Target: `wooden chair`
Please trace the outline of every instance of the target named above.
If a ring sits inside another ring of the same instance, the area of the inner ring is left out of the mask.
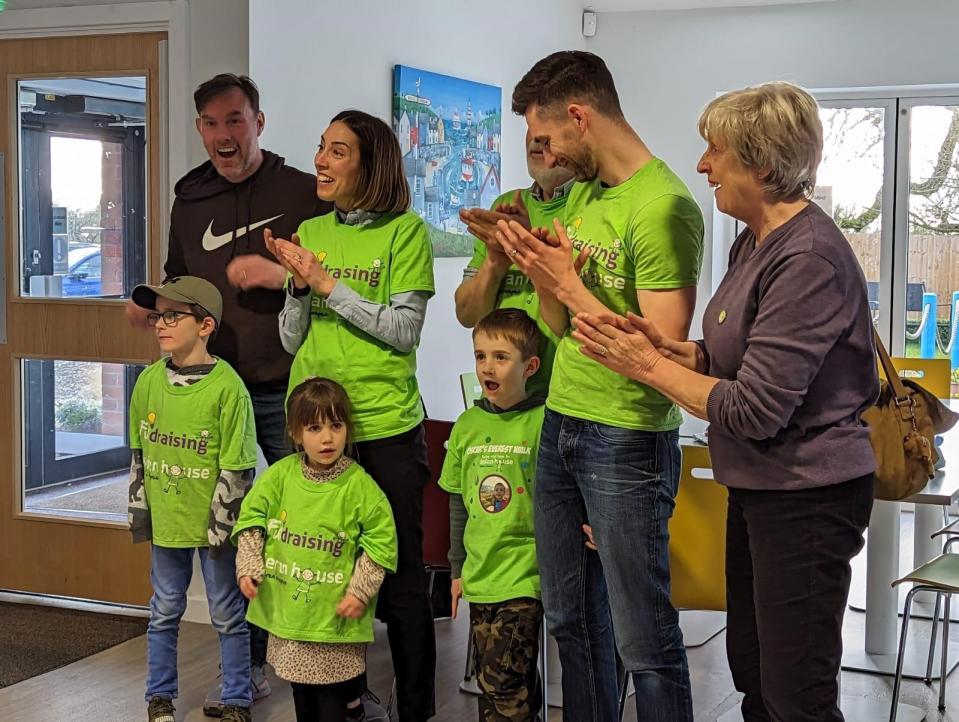
[[[471,408],[477,400],[481,398],[482,394],[482,390],[477,376],[475,372],[468,372],[460,375],[460,382],[463,401],[465,410]]]
[[[682,462],[680,482],[674,511],[669,526],[670,540],[669,544],[672,604],[678,609],[694,614],[699,611],[726,611],[725,554],[727,504],[728,494],[726,488],[711,479],[711,463],[708,447],[700,445],[687,445],[682,447]],[[620,688],[620,719],[622,719],[629,688],[629,678],[625,675]],[[719,633],[726,625],[722,620],[709,627],[705,641]]]
[[[906,357],[891,357],[892,362],[900,377],[914,381],[940,399],[949,399],[951,392],[950,382],[951,364],[950,359],[926,359]],[[943,523],[948,523],[949,506],[942,506]],[[880,363],[879,370],[881,379],[886,377]]]
[[[427,458],[430,469],[430,479],[424,491],[423,504],[423,557],[424,565],[429,576],[429,595],[432,600],[435,578],[438,571],[449,570],[448,554],[450,545],[449,495],[438,484],[446,452],[446,443],[454,426],[452,422],[425,418],[424,425],[427,449]],[[386,709],[388,718],[391,718],[396,692],[396,681],[395,676]]]
[[[675,509],[670,522],[670,560],[672,600],[675,607],[685,609],[726,611],[725,566],[726,515],[728,494],[726,488],[701,472],[711,470],[711,463],[707,446],[683,446],[682,471]]]
[[[913,380],[940,399],[946,399],[950,397],[950,375],[951,367],[949,359],[927,359],[900,357],[891,357],[893,364],[901,378]],[[883,372],[880,366],[880,376],[884,378]]]

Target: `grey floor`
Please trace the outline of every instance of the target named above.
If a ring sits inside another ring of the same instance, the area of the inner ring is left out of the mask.
[[[124,722],[146,718],[142,694],[145,677],[145,637],[140,637],[63,668],[0,690],[0,721],[57,722],[66,719],[83,721]],[[466,619],[437,621],[437,722],[465,722],[476,719],[475,699],[458,691],[465,661]],[[205,721],[201,708],[205,691],[214,678],[218,655],[214,632],[204,625],[184,624],[181,632],[180,697],[177,703],[179,722]],[[701,647],[688,650],[696,719],[711,722],[739,704],[725,660],[725,632]],[[904,682],[902,701],[925,709],[929,720],[959,720],[959,691],[955,674],[949,679],[946,712],[940,716],[936,709],[938,687],[927,688],[919,682]],[[843,695],[888,701],[891,695],[891,678],[846,672],[842,673]],[[392,671],[383,628],[377,628],[377,640],[369,652],[370,687],[385,699],[389,693]],[[254,720],[294,720],[289,687],[274,678],[274,695],[254,705]],[[903,514],[902,558],[911,558],[911,515]],[[847,631],[863,626],[863,613],[848,611],[846,617]],[[916,620],[910,633],[928,639],[930,623]],[[861,559],[855,563],[854,585],[862,585],[864,565]],[[625,720],[636,721],[635,705],[630,701]],[[550,722],[562,720],[562,713],[554,708],[550,715]],[[953,639],[959,639],[959,625],[954,625]]]
[[[128,496],[129,472],[124,471],[94,478],[71,481],[32,491],[27,494],[25,506],[28,511],[62,513],[83,516],[94,514],[101,516],[111,516],[121,520],[126,520]]]

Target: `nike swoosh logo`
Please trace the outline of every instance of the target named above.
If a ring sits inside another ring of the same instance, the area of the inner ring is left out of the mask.
[[[213,251],[231,241],[234,237],[238,239],[247,233],[283,216],[283,213],[244,227],[237,228],[235,232],[229,232],[222,234],[214,234],[212,230],[214,220],[212,220],[204,233],[202,240],[202,246],[207,251]]]

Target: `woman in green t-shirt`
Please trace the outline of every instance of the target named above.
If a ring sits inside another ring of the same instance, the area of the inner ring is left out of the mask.
[[[290,389],[311,375],[321,375],[338,381],[352,398],[357,460],[383,489],[393,508],[400,550],[397,573],[386,578],[378,601],[377,616],[387,623],[397,682],[399,719],[424,721],[433,715],[435,643],[422,556],[422,492],[429,479],[423,427],[423,407],[416,380],[416,352],[428,300],[434,293],[431,245],[425,222],[408,210],[410,199],[399,144],[390,127],[379,118],[350,109],[337,114],[323,134],[315,158],[318,198],[335,203],[335,212],[303,222],[291,240],[280,239],[265,231],[267,244],[290,274],[286,304],[280,316],[280,335],[285,349],[295,356],[290,375]]]

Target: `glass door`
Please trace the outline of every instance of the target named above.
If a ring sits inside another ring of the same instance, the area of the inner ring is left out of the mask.
[[[900,183],[898,204],[903,210],[898,220],[897,236],[903,238],[901,263],[904,270],[899,293],[905,297],[901,328],[897,329],[897,339],[902,343],[904,355],[928,359],[939,358],[951,359],[951,396],[959,398],[959,227],[959,97],[927,98],[902,99],[900,114]]]
[[[814,199],[836,222],[852,246],[866,277],[869,302],[875,324],[887,341],[892,312],[892,240],[893,222],[885,209],[891,208],[894,195],[893,172],[895,160],[896,118],[895,101],[885,99],[822,100],[820,113],[824,138],[823,157],[818,173]]]
[[[8,78],[0,105],[0,147],[4,202],[2,251],[5,267],[0,286],[0,392],[0,588],[143,605],[149,598],[149,547],[132,544],[125,524],[129,460],[127,412],[129,397],[138,372],[158,354],[151,335],[131,329],[125,318],[125,301],[136,284],[159,276],[160,173],[158,86],[162,33],[0,40],[0,60]]]

